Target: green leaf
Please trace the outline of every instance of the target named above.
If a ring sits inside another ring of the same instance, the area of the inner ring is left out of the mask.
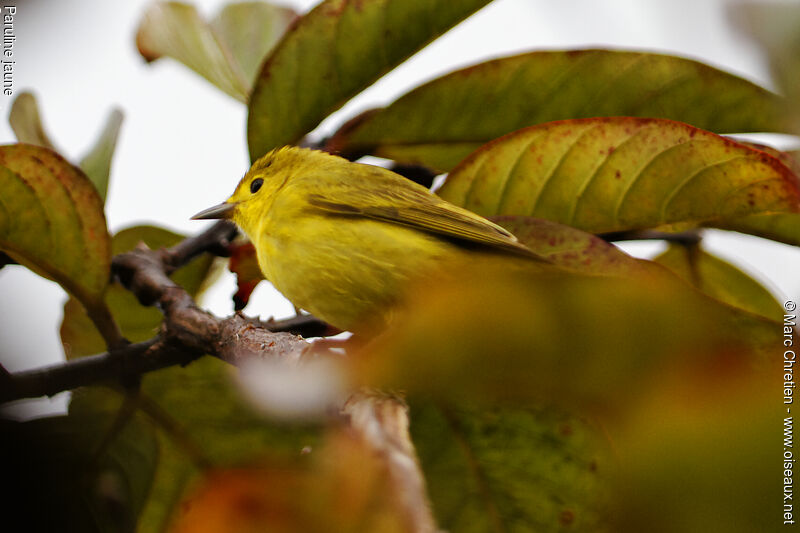
[[[425,475],[432,504],[439,526],[449,531],[470,532],[503,531],[527,532],[572,531],[604,531],[609,493],[610,474],[616,469],[611,456],[609,443],[585,419],[565,414],[555,409],[493,409],[475,410],[438,408],[431,404],[416,405],[412,402],[410,429]]]
[[[556,120],[608,116],[628,116],[664,118],[686,122],[700,128],[719,133],[762,131],[787,132],[788,125],[781,111],[782,100],[776,95],[743,79],[692,60],[658,54],[600,50],[576,50],[572,51],[535,52],[493,60],[451,73],[421,86],[402,97],[386,108],[371,112],[358,123],[349,125],[334,137],[327,148],[333,151],[361,154],[368,153],[407,163],[421,164],[445,172],[486,142],[521,128]]]
[[[95,186],[102,199],[105,200],[107,192],[111,162],[114,153],[119,132],[123,118],[123,113],[115,108],[109,116],[103,131],[93,147],[84,157],[79,164],[82,169]]]
[[[105,297],[106,303],[120,327],[125,338],[132,342],[140,342],[151,338],[156,334],[163,319],[161,312],[156,308],[142,306],[131,292],[115,283],[108,287]],[[65,303],[63,318],[60,330],[61,339],[67,359],[101,352],[105,350],[101,337],[81,306],[72,298]],[[133,249],[140,241],[153,249],[172,246],[183,240],[184,236],[159,227],[147,226],[136,226],[119,231],[114,236],[112,242],[112,254],[116,255]],[[192,295],[196,294],[209,270],[212,260],[211,255],[205,254],[198,257],[171,275],[172,279],[183,287]]]
[[[445,199],[483,215],[514,214],[544,218],[594,233],[642,229],[677,223],[709,223],[763,213],[800,211],[800,183],[795,175],[779,161],[765,153],[682,123],[659,119],[611,117],[553,122],[517,131],[482,147],[451,172],[439,193]]]
[[[120,342],[119,331],[111,318],[103,299],[110,272],[110,239],[107,232],[102,201],[93,185],[83,173],[49,149],[23,144],[0,146],[0,248],[17,261],[41,275],[57,282],[82,304],[108,345]]]
[[[653,261],[663,265],[711,297],[733,306],[779,322],[783,319],[783,308],[771,293],[758,282],[732,264],[710,254],[698,247],[690,247],[673,244]]]
[[[780,213],[776,214],[769,214],[753,215],[734,220],[725,220],[713,225],[716,227],[753,235],[796,246],[800,246],[800,214],[794,213]]]
[[[9,122],[16,137],[19,142],[45,147],[55,151],[56,150],[45,131],[42,122],[37,102],[35,96],[31,93],[26,91],[19,94],[12,103],[9,115]]]
[[[151,5],[142,18],[137,32],[136,41],[140,53],[149,63],[166,55],[180,61],[229,95],[243,102],[247,101],[257,68],[263,58],[274,45],[294,17],[293,10],[260,2],[250,2],[226,6],[217,18],[210,23],[206,22],[192,5],[176,2],[159,2]]]
[[[458,2],[443,0],[326,0],[300,19],[287,33],[263,65],[250,100],[248,122],[248,142],[251,159],[256,159],[271,149],[296,142],[313,129],[327,116],[415,52],[484,5],[489,0],[462,0]]]
[[[236,60],[248,84],[248,94],[266,55],[274,47],[298,14],[292,9],[263,2],[242,2],[225,5],[217,17],[211,21],[211,27],[216,33],[221,41],[226,44],[232,55]]]
[[[276,458],[296,458],[306,446],[316,447],[320,439],[319,428],[299,425],[278,424],[262,418],[243,400],[240,392],[233,383],[231,374],[235,369],[215,358],[205,356],[184,368],[174,367],[145,375],[142,385],[143,392],[156,401],[167,415],[179,425],[183,438],[174,439],[162,431],[160,435],[162,458],[148,503],[141,518],[140,531],[162,531],[189,483],[195,481],[204,470],[200,461],[217,468],[240,466],[264,456]],[[201,457],[192,456],[192,451],[187,449],[187,441]]]
[[[125,532],[132,531],[149,492],[158,458],[158,447],[151,426],[135,415],[108,445],[101,457],[96,455],[113,422],[119,401],[103,391],[76,391],[68,416],[49,417],[22,423],[0,421],[0,448],[4,457],[3,478],[14,489],[6,492],[4,505],[8,513],[5,519],[8,523],[24,524],[24,531],[63,531],[65,526],[70,530],[86,532]],[[80,398],[87,394],[92,397],[84,401]]]

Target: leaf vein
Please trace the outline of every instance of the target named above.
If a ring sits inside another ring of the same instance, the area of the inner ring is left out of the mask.
[[[619,224],[619,215],[623,205],[634,187],[639,181],[643,173],[647,171],[656,161],[669,152],[683,145],[687,140],[673,145],[656,153],[652,156],[634,172],[634,178],[627,184],[614,209],[613,220],[615,224]],[[649,128],[642,128],[635,133],[632,137],[638,136]]]
[[[666,219],[666,212],[670,204],[679,193],[683,189],[694,179],[709,170],[737,159],[749,159],[746,155],[737,154],[727,159],[708,165],[706,165],[685,177],[681,182],[676,185],[672,192],[665,196],[659,211],[659,219],[663,224]]]

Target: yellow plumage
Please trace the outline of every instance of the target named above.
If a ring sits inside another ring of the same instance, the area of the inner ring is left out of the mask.
[[[538,256],[522,245],[506,230],[473,213],[444,201],[425,188],[381,167],[354,163],[328,153],[294,147],[285,147],[270,152],[255,162],[225,203],[200,213],[194,218],[231,218],[248,236],[256,248],[259,265],[265,277],[293,303],[339,328],[359,332],[384,325],[392,307],[400,301],[409,282],[453,268],[462,262],[472,262],[476,257],[494,253],[540,260]]]

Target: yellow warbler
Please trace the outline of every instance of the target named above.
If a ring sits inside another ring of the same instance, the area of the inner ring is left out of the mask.
[[[424,187],[381,167],[355,163],[324,152],[294,147],[284,147],[270,152],[254,163],[226,202],[198,213],[193,219],[230,218],[243,230],[255,246],[259,265],[265,277],[295,305],[344,330],[363,332],[386,323],[394,305],[400,301],[409,282],[441,272],[492,254],[511,255],[541,262],[541,258],[523,245],[508,231],[473,213],[444,201]]]

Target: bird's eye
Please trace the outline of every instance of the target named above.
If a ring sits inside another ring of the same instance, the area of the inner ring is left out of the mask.
[[[257,178],[251,182],[250,189],[251,193],[256,193],[261,187],[263,183],[263,179],[261,178]]]

